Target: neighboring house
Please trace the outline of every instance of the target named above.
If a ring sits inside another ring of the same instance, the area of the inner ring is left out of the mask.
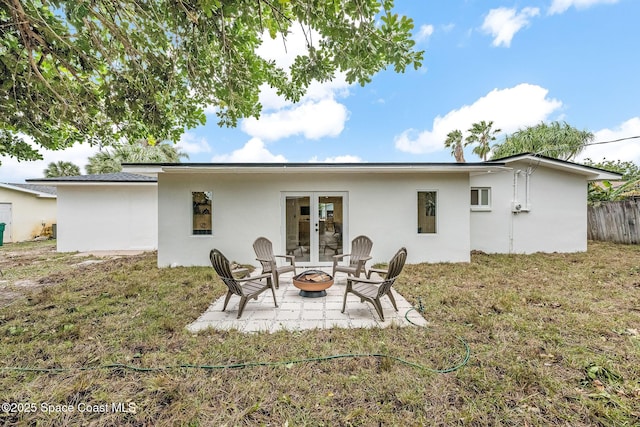
[[[44,230],[51,230],[56,222],[56,192],[54,188],[29,184],[6,183],[0,183],[0,223],[5,223],[5,229],[3,235],[3,243],[16,242],[30,240],[43,234]]]
[[[158,227],[157,178],[127,173],[113,173],[111,174],[87,175],[26,180],[31,183],[57,187],[58,202],[57,247],[58,252],[123,250],[155,250],[157,246]]]
[[[478,163],[368,163],[346,164],[304,163],[188,164],[124,164],[126,173],[36,181],[58,186],[58,250],[158,249],[158,266],[207,266],[210,249],[218,248],[232,261],[257,264],[251,243],[260,235],[271,239],[276,253],[295,255],[299,267],[331,264],[333,254],[349,252],[351,239],[363,233],[373,239],[372,262],[386,262],[402,245],[408,249],[408,262],[469,262],[472,249],[493,253],[568,252],[586,251],[587,181],[617,178],[618,174],[551,158],[523,154],[495,161]]]

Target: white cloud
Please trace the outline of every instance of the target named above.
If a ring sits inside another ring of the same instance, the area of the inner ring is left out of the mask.
[[[211,161],[215,163],[283,163],[288,161],[283,155],[275,155],[270,152],[259,138],[252,138],[241,148],[229,154],[219,155],[214,156]]]
[[[417,35],[415,36],[417,42],[420,42],[428,40],[433,33],[434,31],[434,26],[429,24],[425,24],[420,27],[420,28]]]
[[[455,25],[454,23],[450,23],[442,26],[442,31],[447,32],[447,33],[452,31],[455,27]]]
[[[284,38],[281,34],[277,34],[275,38],[272,39],[268,31],[263,32],[262,37],[262,43],[256,51],[258,55],[267,60],[271,60],[275,61],[277,66],[287,69],[292,65],[297,56],[306,54],[308,51],[307,43],[312,43],[317,46],[321,38],[318,32],[314,31],[302,31],[300,24],[294,22],[289,29],[289,33]]]
[[[335,137],[341,133],[348,118],[347,108],[333,99],[329,98],[316,101],[309,101],[271,113],[263,114],[259,119],[251,118],[244,119],[240,127],[243,131],[251,136],[260,138],[264,140],[271,141],[296,135],[301,135],[309,139],[318,139],[324,137]]]
[[[604,159],[611,160],[632,161],[637,164],[640,164],[640,137],[638,138],[630,139],[604,144],[593,145],[588,147],[577,157],[578,161],[583,160],[590,157],[593,161],[598,162]],[[634,117],[624,122],[615,129],[604,129],[594,132],[594,142],[599,142],[612,141],[631,137],[640,136],[640,117]]]
[[[573,6],[577,9],[585,9],[595,5],[602,4],[614,4],[618,2],[618,0],[553,0],[553,1],[548,11],[549,15],[565,13],[564,12]]]
[[[490,10],[483,23],[482,30],[486,33],[491,34],[494,38],[492,45],[497,47],[501,46],[510,47],[511,42],[516,33],[525,27],[529,25],[529,19],[539,15],[539,8],[525,7],[518,13],[513,7],[512,9],[501,7],[499,8]]]
[[[337,73],[333,80],[325,82],[312,81],[301,101],[295,104],[278,95],[276,90],[265,85],[261,87],[260,99],[263,109],[260,119],[248,118],[242,120],[240,128],[249,135],[267,141],[271,141],[296,135],[302,135],[306,138],[313,139],[339,135],[344,128],[348,115],[347,107],[335,99],[348,96],[350,86],[346,81],[346,73]],[[298,24],[293,24],[284,44],[281,36],[271,39],[267,32],[263,36],[263,43],[257,51],[259,55],[266,59],[275,61],[277,65],[287,70],[293,63],[296,56],[307,53],[307,42],[317,44],[320,39],[319,33],[313,32],[304,33]]]
[[[494,128],[499,128],[505,133],[511,133],[522,127],[533,125],[545,120],[563,105],[559,100],[547,98],[548,90],[537,85],[521,84],[512,88],[502,89],[495,89],[470,105],[466,105],[456,110],[451,111],[444,116],[438,116],[434,119],[431,130],[418,131],[414,129],[407,129],[395,138],[395,145],[398,150],[417,154],[435,152],[443,149],[447,134],[451,131],[457,129],[461,130],[466,138],[466,130],[474,123],[482,120],[494,122]]]
[[[23,183],[26,179],[39,178],[44,177],[44,171],[51,162],[65,161],[73,163],[79,167],[81,173],[85,174],[85,167],[88,163],[88,158],[98,152],[98,147],[87,144],[77,144],[64,150],[55,151],[45,150],[38,147],[33,143],[31,138],[26,137],[25,140],[33,147],[39,150],[43,156],[43,160],[31,161],[18,161],[14,158],[6,157],[1,157],[0,176],[0,182]]]
[[[319,160],[317,156],[315,156],[308,161],[311,163],[362,163],[365,161],[358,156],[352,155],[341,155],[333,157],[328,157],[323,160]]]
[[[316,101],[338,97],[345,97],[349,95],[349,89],[350,85],[346,82],[346,73],[338,73],[332,81],[322,82],[313,81],[307,89],[305,94],[298,103],[308,101]],[[259,99],[263,109],[263,113],[276,110],[280,110],[294,105],[294,103],[277,94],[276,90],[265,84],[262,85]]]
[[[211,148],[208,143],[206,139],[202,137],[198,137],[192,133],[186,131],[182,136],[180,140],[175,146],[189,155],[195,154],[211,152]]]

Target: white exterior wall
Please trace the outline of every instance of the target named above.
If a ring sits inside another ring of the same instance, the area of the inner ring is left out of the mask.
[[[157,185],[153,184],[111,184],[66,186],[57,186],[58,202],[57,250],[61,252],[111,250],[155,250],[157,246],[157,208]]]
[[[471,249],[492,253],[576,252],[587,251],[587,181],[584,176],[560,171],[543,166],[533,167],[530,177],[529,190],[530,212],[512,213],[514,190],[514,173],[518,170],[524,171],[530,166],[528,162],[508,164],[514,171],[471,176],[471,187],[492,187],[492,208],[490,212],[471,212]],[[522,173],[518,177],[518,202],[525,208],[525,177]]]
[[[173,266],[210,265],[208,256],[211,249],[218,248],[230,259],[238,262],[256,264],[252,244],[257,237],[264,236],[273,241],[275,253],[284,254],[284,246],[282,192],[334,191],[347,192],[345,214],[344,239],[348,249],[351,239],[360,234],[368,235],[374,242],[371,263],[388,261],[400,247],[405,246],[408,251],[408,262],[468,262],[470,249],[469,186],[468,173],[431,174],[399,173],[300,173],[289,171],[280,173],[253,174],[245,173],[162,173],[158,175],[158,236],[158,266]],[[193,191],[212,191],[213,235],[192,235],[192,195]],[[417,234],[417,191],[437,191],[437,234]]]
[[[470,187],[489,187],[491,192],[491,208],[487,211],[471,211],[470,217],[471,249],[478,250],[488,253],[509,253],[510,241],[510,227],[513,187],[513,171],[501,171],[489,174],[472,175],[470,179]]]
[[[0,202],[5,203],[11,203],[12,217],[10,227],[8,223],[5,229],[3,240],[5,242],[17,242],[30,240],[40,235],[42,228],[42,222],[49,226],[56,222],[56,198],[40,198],[36,195],[20,191],[16,191],[4,188],[0,188]]]

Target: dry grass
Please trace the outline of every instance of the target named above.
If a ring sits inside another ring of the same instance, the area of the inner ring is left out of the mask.
[[[213,331],[192,335],[184,328],[225,290],[209,268],[156,269],[154,254],[89,264],[82,259],[45,250],[34,263],[0,261],[6,288],[27,295],[0,310],[0,367],[65,368],[60,372],[33,372],[22,369],[0,370],[0,402],[36,403],[35,413],[0,413],[0,423],[7,425],[39,424],[144,425],[509,425],[631,426],[640,424],[640,247],[592,243],[588,253],[517,256],[473,254],[471,264],[427,264],[407,266],[397,288],[409,301],[422,303],[431,327],[376,330],[324,330],[249,334]],[[441,375],[383,358],[368,357],[235,369],[171,368],[144,372],[103,366],[114,363],[159,368],[180,365],[215,365],[245,362],[275,362],[349,353],[387,353],[434,369],[457,364],[465,350],[456,337],[461,336],[471,345],[471,359],[463,369]],[[42,404],[74,406],[75,413],[43,412]],[[108,405],[109,412],[78,412],[79,404]],[[14,283],[28,279],[41,285],[33,289],[15,289]],[[20,244],[0,247],[0,256],[20,252]],[[114,412],[111,403],[120,403],[132,413]]]

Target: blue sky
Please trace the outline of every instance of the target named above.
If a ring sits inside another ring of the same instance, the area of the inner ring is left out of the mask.
[[[236,129],[218,128],[213,110],[208,113],[208,125],[187,131],[179,145],[189,155],[189,162],[382,162],[448,162],[454,159],[443,144],[447,133],[455,129],[466,131],[475,121],[490,120],[506,134],[540,122],[565,121],[576,128],[593,132],[599,142],[640,135],[640,90],[637,19],[640,15],[640,0],[458,0],[436,1],[396,0],[396,11],[414,18],[417,47],[426,51],[423,68],[398,74],[390,70],[377,73],[368,86],[348,85],[340,75],[333,82],[313,85],[308,95],[298,104],[287,103],[265,87],[261,97],[264,108],[262,118],[242,120]],[[27,178],[39,178],[49,161],[70,160],[83,170],[88,158],[97,148],[81,145],[62,152],[46,152],[44,161],[19,163],[12,159],[1,158],[0,182],[21,182]],[[579,158],[640,161],[640,137],[616,143],[590,146]],[[260,53],[286,66],[304,46],[302,35],[294,33],[287,40],[288,54],[283,53],[281,40],[265,40]],[[468,162],[480,161],[468,148],[464,154]]]

